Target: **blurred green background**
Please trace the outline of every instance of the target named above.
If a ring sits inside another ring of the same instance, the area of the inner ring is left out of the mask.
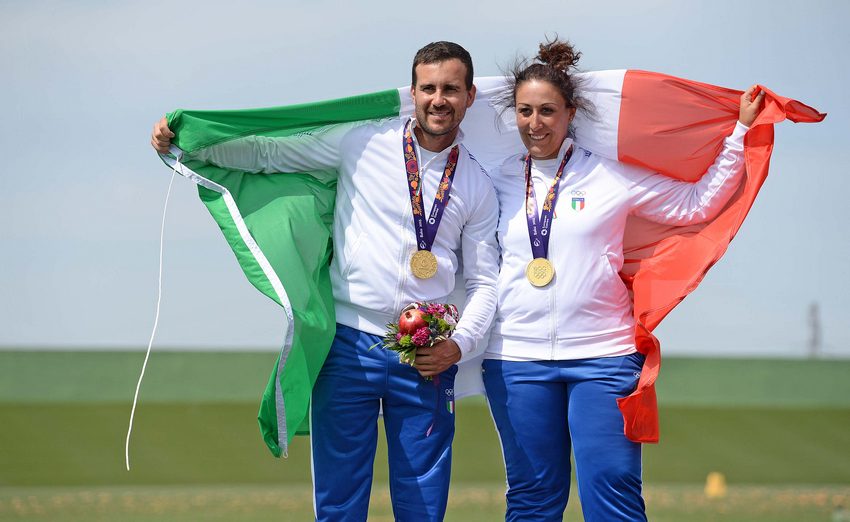
[[[256,421],[259,398],[275,359],[273,352],[157,352],[152,355],[141,391],[130,450],[132,472],[124,469],[124,444],[135,384],[145,355],[140,352],[0,351],[0,520],[311,520],[309,440],[297,437],[286,459],[274,459],[262,443]],[[850,360],[701,359],[666,358],[658,388],[661,407],[662,441],[644,448],[644,477],[648,509],[654,520],[841,520],[841,508],[850,500]],[[473,397],[458,401],[454,453],[452,499],[447,520],[497,520],[504,515],[504,474],[499,443],[483,398]],[[392,520],[388,499],[385,444],[379,444],[370,520]],[[729,487],[726,497],[708,500],[702,492],[707,474],[722,472]],[[580,520],[578,500],[570,501],[569,520]]]

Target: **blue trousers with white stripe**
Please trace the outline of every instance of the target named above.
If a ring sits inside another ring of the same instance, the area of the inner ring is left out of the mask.
[[[438,521],[444,518],[447,503],[451,462],[451,445],[454,433],[454,408],[453,385],[457,367],[453,366],[432,381],[426,381],[410,366],[399,362],[397,353],[383,349],[380,345],[381,337],[338,324],[336,336],[313,390],[311,410],[311,435],[315,514],[317,522],[365,521],[367,517],[378,431],[377,420],[382,407],[388,450],[391,500],[396,521]]]
[[[635,390],[644,358],[638,353],[620,357],[557,361],[522,361],[484,360],[484,381],[492,414],[502,443],[508,484],[506,521],[561,521],[567,504],[570,487],[570,450],[574,455],[580,500],[585,522],[646,521],[645,506],[641,494],[641,445],[630,441],[624,436],[623,419],[615,400]]]

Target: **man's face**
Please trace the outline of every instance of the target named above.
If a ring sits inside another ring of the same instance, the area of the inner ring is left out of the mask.
[[[416,65],[416,84],[410,88],[414,103],[417,125],[425,135],[423,138],[442,141],[442,137],[453,141],[467,109],[472,105],[475,95],[475,86],[467,90],[465,80],[467,72],[465,65],[459,59],[450,59],[446,61]]]

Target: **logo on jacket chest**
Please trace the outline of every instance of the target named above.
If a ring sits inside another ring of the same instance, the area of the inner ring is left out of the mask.
[[[586,202],[586,198],[587,192],[582,190],[572,190],[570,194],[571,194],[571,207],[574,211],[578,212],[584,210]]]

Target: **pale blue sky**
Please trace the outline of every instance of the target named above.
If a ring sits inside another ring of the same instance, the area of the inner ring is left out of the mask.
[[[222,109],[291,104],[406,85],[413,53],[425,42],[444,39],[460,42],[473,54],[477,75],[494,75],[517,54],[530,54],[545,34],[569,37],[584,54],[580,66],[586,70],[640,68],[741,89],[757,81],[830,114],[822,124],[779,124],[770,176],[730,251],[711,271],[700,288],[672,313],[657,331],[667,354],[803,355],[808,337],[807,310],[812,301],[820,303],[825,353],[850,357],[850,251],[846,196],[850,191],[850,114],[849,1],[711,1],[571,2],[567,1],[411,2],[248,1],[239,2],[14,2],[0,2],[0,94],[5,114],[0,129],[0,151],[5,160],[0,170],[0,346],[134,348],[146,345],[154,314],[160,217],[169,175],[147,143],[152,123],[176,107]],[[188,180],[175,181],[166,230],[164,296],[156,347],[277,348],[283,337],[280,309],[250,286]]]

